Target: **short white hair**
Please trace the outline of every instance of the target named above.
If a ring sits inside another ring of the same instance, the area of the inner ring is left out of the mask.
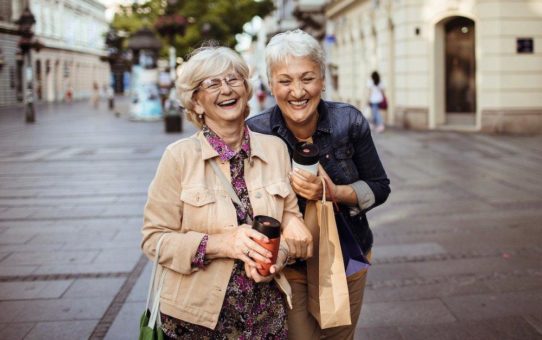
[[[229,70],[233,70],[239,74],[244,80],[244,85],[247,90],[247,97],[251,98],[253,89],[250,81],[248,81],[250,72],[249,68],[245,61],[238,53],[227,47],[213,46],[206,46],[197,49],[191,54],[187,62],[183,63],[179,71],[179,75],[177,81],[177,88],[182,106],[185,108],[187,119],[193,123],[197,128],[201,129],[203,124],[194,110],[195,106],[194,95],[198,87],[203,80],[220,75]],[[250,109],[247,104],[245,118],[249,115]]]
[[[296,29],[296,30],[279,33],[272,37],[265,49],[265,58],[268,78],[271,79],[271,70],[274,65],[285,62],[290,57],[308,57],[314,62],[320,66],[322,77],[325,77],[325,57],[323,49],[317,40],[307,33],[300,29]]]

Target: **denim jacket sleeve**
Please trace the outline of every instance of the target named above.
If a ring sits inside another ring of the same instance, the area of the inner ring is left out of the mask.
[[[351,127],[351,135],[355,149],[353,159],[359,174],[359,180],[351,184],[352,187],[356,193],[360,209],[365,212],[385,202],[390,193],[390,183],[377,152],[375,145],[371,136],[370,128],[367,120],[359,113]]]

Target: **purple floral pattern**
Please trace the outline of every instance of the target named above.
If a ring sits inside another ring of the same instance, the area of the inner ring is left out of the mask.
[[[192,266],[195,267],[202,269],[205,265],[205,258],[206,248],[208,240],[208,235],[204,235],[196,252],[196,254],[192,261]]]
[[[246,277],[243,261],[235,260],[234,268],[227,288],[222,308],[216,328],[213,330],[202,326],[196,325],[162,314],[162,328],[167,338],[178,339],[287,339],[286,306],[285,299],[274,281],[267,283],[257,283]],[[221,161],[230,161],[230,169],[232,184],[241,201],[243,208],[235,205],[239,225],[247,222],[247,217],[253,215],[252,209],[244,176],[244,160],[250,157],[250,142],[248,130],[245,126],[241,149],[238,153],[232,149],[215,133],[204,125],[203,132],[207,140],[218,153]],[[203,263],[206,245],[206,238],[201,242],[192,264],[198,267]]]

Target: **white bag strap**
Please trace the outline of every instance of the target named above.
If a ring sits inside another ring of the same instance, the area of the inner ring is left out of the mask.
[[[210,163],[215,173],[222,183],[223,186],[231,198],[233,202],[237,204],[242,211],[246,214],[247,218],[247,222],[248,224],[252,224],[252,219],[244,208],[238,196],[235,192],[232,186],[231,182],[229,182],[225,176],[219,168],[215,160],[209,160]]]
[[[159,308],[161,291],[163,286],[165,276],[166,272],[165,270],[162,270],[158,288],[154,296],[153,304],[151,314],[149,318],[148,327],[152,329],[157,325],[160,326],[161,322],[160,317],[160,313]]]
[[[166,233],[163,233],[160,237],[156,247],[156,251],[150,282],[147,297],[145,310],[149,310],[149,304],[151,299],[152,291],[154,287],[155,283],[155,278],[157,270],[159,260],[160,248],[163,240]],[[159,301],[159,297],[158,295],[158,299]]]

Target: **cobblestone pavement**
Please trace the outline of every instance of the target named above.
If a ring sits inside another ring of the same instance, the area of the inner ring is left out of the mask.
[[[356,339],[542,339],[542,225],[542,137],[496,136],[447,132],[421,132],[390,130],[374,137],[392,183],[392,194],[386,204],[369,213],[369,219],[375,233],[374,264],[371,268]],[[120,118],[105,109],[94,110],[85,102],[38,107],[36,125],[25,124],[22,109],[0,109],[0,311],[0,339],[137,339],[138,318],[143,309],[150,268],[139,249],[141,217],[147,189],[164,146],[195,131],[188,122],[182,134],[165,134],[162,122],[134,122],[127,119],[125,99],[119,106]]]

